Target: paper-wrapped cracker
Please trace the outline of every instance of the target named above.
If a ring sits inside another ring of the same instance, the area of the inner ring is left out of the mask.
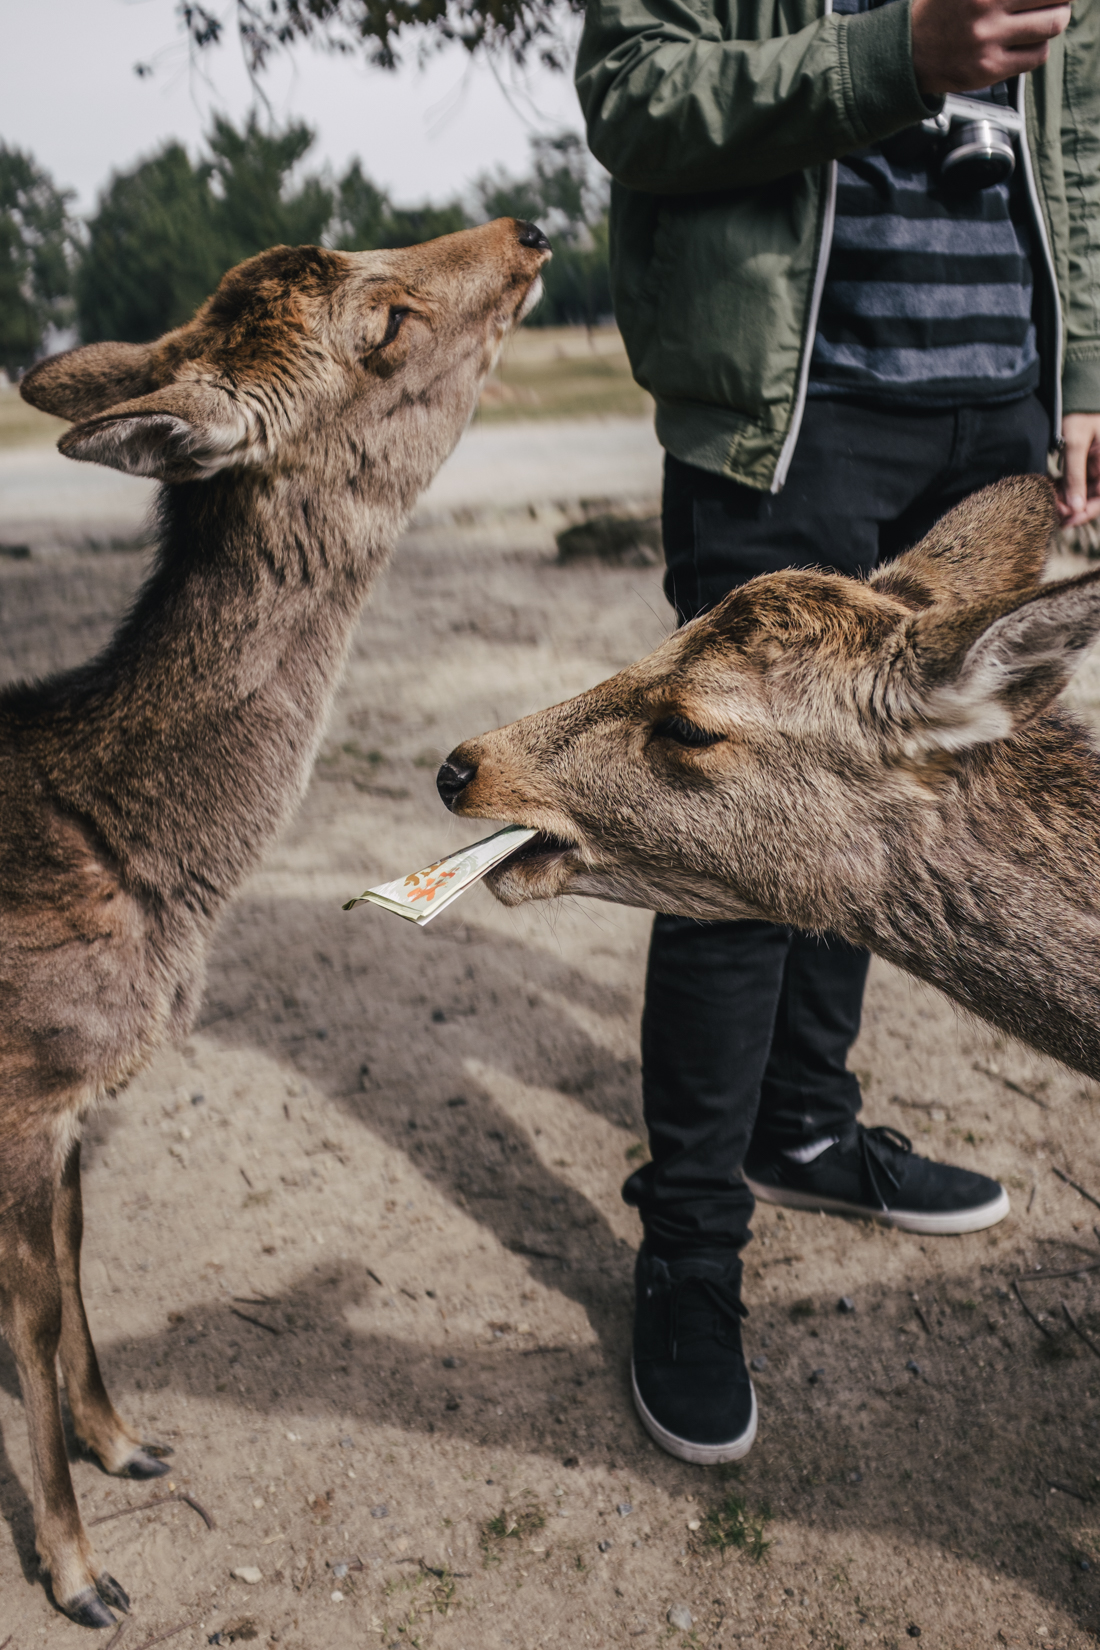
[[[375,904],[421,926],[425,925],[497,865],[538,834],[534,829],[511,825],[421,870],[370,889],[345,903],[342,909],[349,910],[361,902]]]

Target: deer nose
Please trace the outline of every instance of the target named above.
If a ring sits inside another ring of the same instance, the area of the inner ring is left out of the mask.
[[[445,760],[438,770],[436,782],[438,792],[447,809],[453,812],[454,804],[476,776],[477,766],[452,756]]]
[[[535,224],[527,221],[519,220],[519,244],[541,252],[551,252],[551,244],[544,232]]]

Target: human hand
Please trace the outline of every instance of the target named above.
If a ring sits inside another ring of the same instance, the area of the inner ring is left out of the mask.
[[[912,0],[911,31],[913,64],[919,88],[928,94],[964,93],[985,88],[1035,68],[1047,60],[1050,39],[1066,31],[1071,17],[1071,5],[1047,0]]]
[[[1064,416],[1062,424],[1062,434],[1064,445],[1062,478],[1058,484],[1057,508],[1063,528],[1073,528],[1084,525],[1100,517],[1100,413],[1075,413]]]

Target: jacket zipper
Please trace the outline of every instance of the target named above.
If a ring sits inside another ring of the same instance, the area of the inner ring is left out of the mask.
[[[1019,145],[1032,216],[1042,251],[1054,309],[1054,336],[1053,341],[1054,377],[1052,445],[1057,448],[1061,445],[1062,394],[1063,317],[1054,261],[1038,191],[1028,140],[1026,113],[1026,76],[1018,76],[1017,107],[1022,123],[1021,139]]]
[[[805,411],[812,354],[835,226],[838,164],[835,159],[829,163],[829,173],[819,252],[812,290],[802,358],[800,363],[797,393],[790,427],[779,456],[770,490],[772,494],[778,493],[784,485],[793,457]],[[834,0],[824,0],[824,17],[832,14]]]

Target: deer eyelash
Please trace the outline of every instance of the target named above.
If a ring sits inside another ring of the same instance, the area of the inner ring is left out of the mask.
[[[394,341],[400,329],[402,323],[409,313],[409,309],[395,306],[390,309],[386,331],[381,341],[381,348]]]
[[[677,715],[672,715],[655,724],[653,730],[654,736],[668,738],[682,746],[694,748],[703,748],[722,741],[724,736],[704,729],[684,718]]]

